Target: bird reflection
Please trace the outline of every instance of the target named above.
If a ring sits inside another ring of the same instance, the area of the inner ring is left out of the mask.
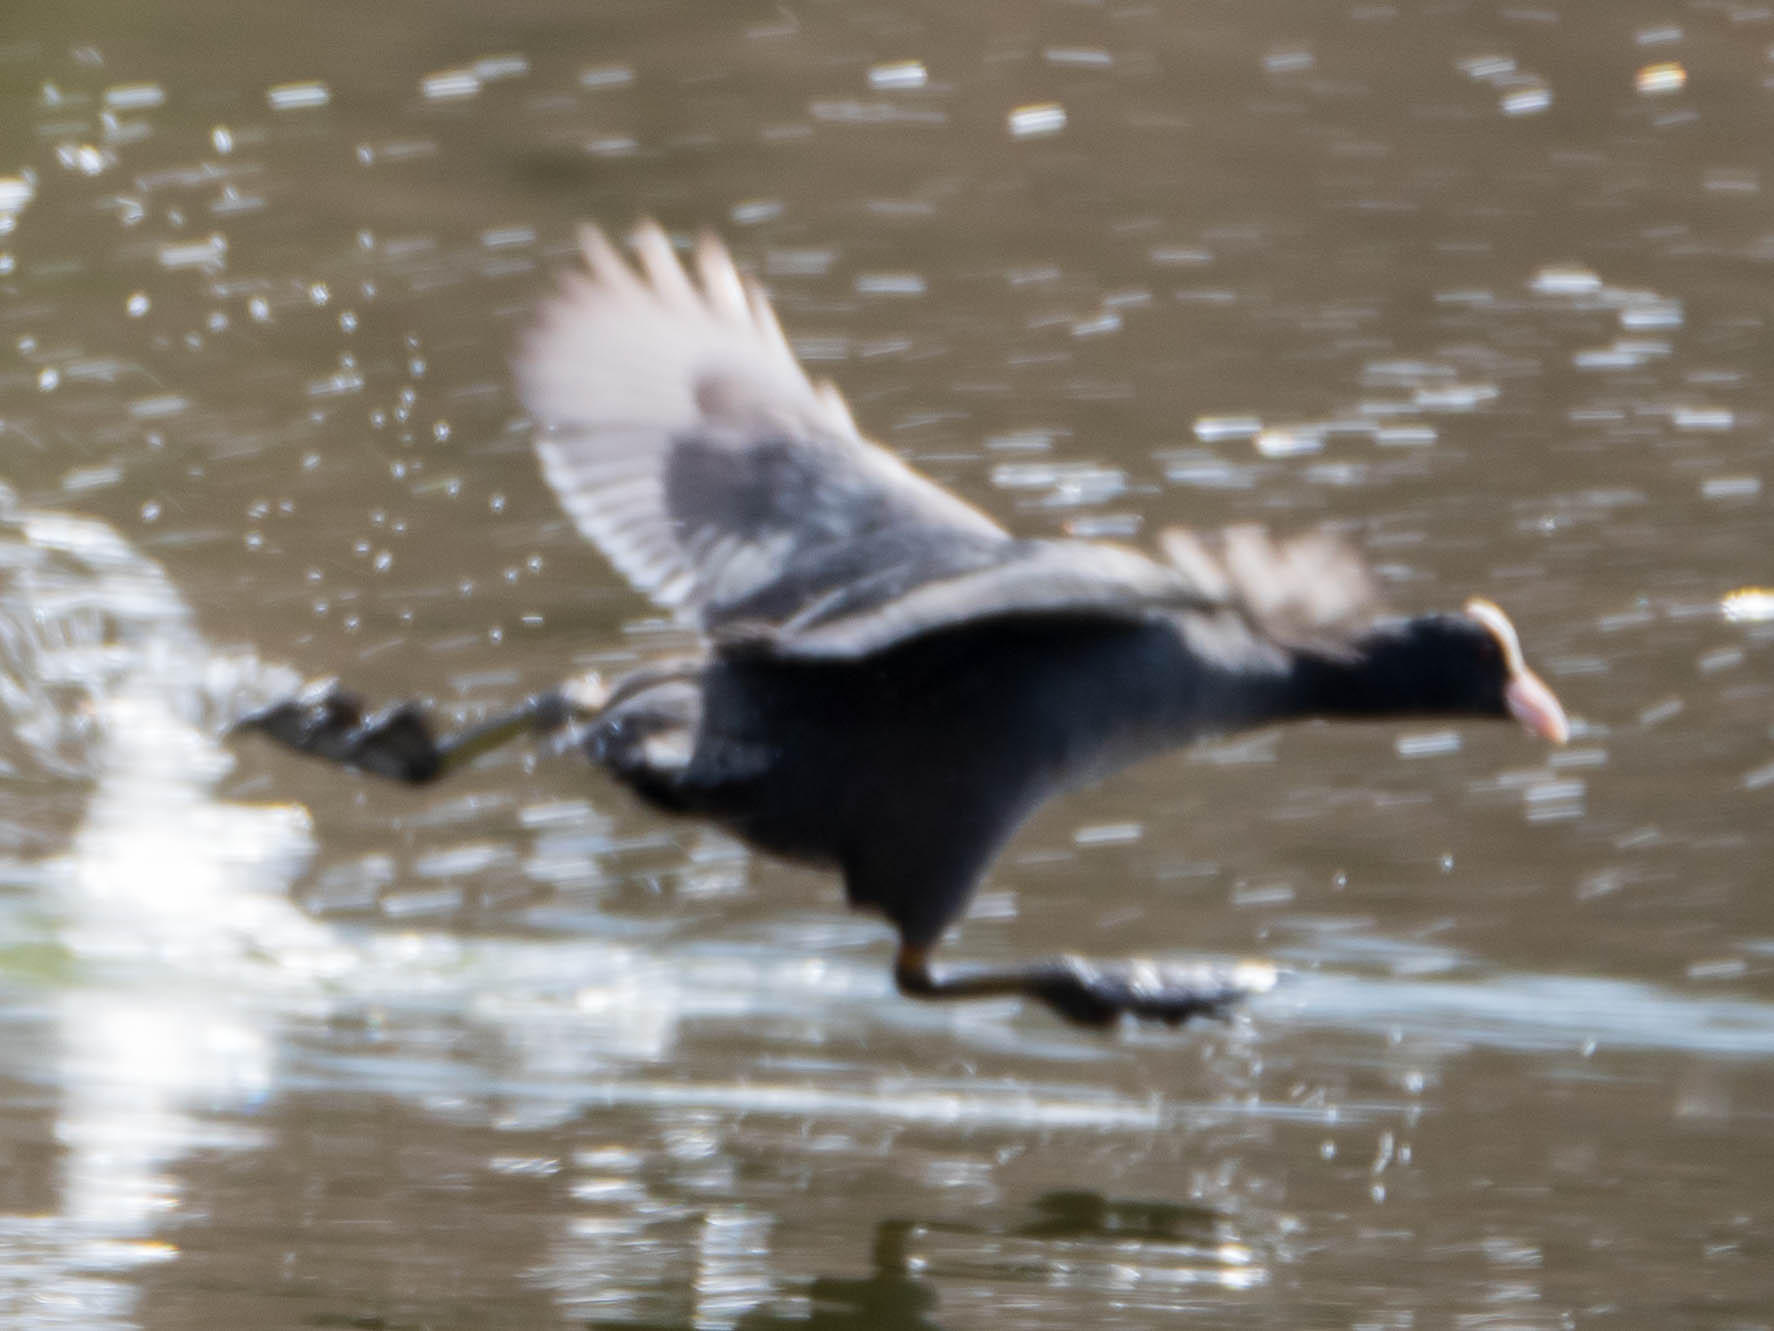
[[[1038,1218],[1012,1232],[1023,1238],[1059,1240],[1086,1238],[1136,1239],[1207,1246],[1219,1243],[1220,1216],[1211,1209],[1163,1201],[1125,1201],[1106,1198],[1086,1190],[1064,1190],[1045,1193],[1032,1204]]]
[[[731,1325],[738,1331],[941,1331],[934,1315],[940,1296],[912,1247],[918,1238],[1034,1241],[1064,1245],[1103,1239],[1117,1244],[1123,1261],[1128,1242],[1151,1244],[1155,1260],[1161,1252],[1172,1260],[1180,1249],[1197,1261],[1213,1262],[1222,1251],[1223,1218],[1211,1209],[1159,1200],[1118,1200],[1085,1190],[1059,1190],[1039,1196],[1011,1223],[975,1225],[890,1218],[877,1222],[870,1257],[872,1271],[863,1277],[817,1276],[796,1291],[806,1301],[773,1298],[740,1315]],[[690,1322],[636,1324],[631,1321],[597,1321],[587,1324],[590,1331],[690,1331]],[[1020,1261],[1005,1265],[1005,1279],[1026,1279],[1027,1265]]]
[[[778,1311],[775,1299],[741,1315],[733,1324],[735,1331],[775,1331],[789,1328],[816,1331],[941,1331],[940,1325],[929,1317],[939,1298],[931,1283],[913,1274],[914,1262],[909,1250],[911,1237],[927,1228],[918,1221],[891,1218],[877,1223],[872,1251],[873,1272],[861,1278],[817,1276],[804,1288],[811,1313]],[[691,1322],[640,1324],[629,1320],[587,1322],[587,1331],[691,1331]]]
[[[904,1328],[909,1331],[939,1326],[927,1315],[935,1308],[938,1297],[930,1283],[915,1276],[908,1242],[921,1227],[913,1221],[890,1219],[877,1224],[872,1251],[873,1273],[863,1278],[815,1277],[808,1291],[813,1307],[812,1317],[801,1325],[836,1331],[846,1328]],[[750,1331],[758,1331],[780,1324],[774,1319],[759,1321],[743,1318],[737,1325]]]

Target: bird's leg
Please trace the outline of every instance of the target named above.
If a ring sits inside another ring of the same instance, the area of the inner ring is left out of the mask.
[[[531,696],[519,707],[452,734],[438,737],[420,705],[409,700],[366,716],[361,700],[328,682],[295,698],[270,705],[238,721],[233,730],[258,730],[298,752],[402,782],[418,785],[434,781],[485,753],[525,734],[547,734],[597,713],[602,697],[568,686]]]
[[[1275,968],[1258,963],[1218,966],[1209,964],[1179,965],[1146,961],[1092,962],[1069,954],[1008,968],[968,967],[933,975],[929,965],[929,948],[902,944],[895,961],[895,980],[901,992],[918,998],[941,999],[1018,995],[1039,999],[1074,1024],[1098,1027],[1110,1025],[1123,1013],[1176,1026],[1196,1015],[1222,1017],[1239,1000],[1274,986]]]

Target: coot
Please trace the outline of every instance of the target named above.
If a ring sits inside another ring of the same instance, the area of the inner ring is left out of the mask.
[[[429,781],[522,733],[554,733],[659,809],[716,820],[759,848],[841,870],[850,904],[881,912],[900,933],[894,974],[901,992],[928,999],[1011,993],[1036,997],[1073,1021],[1101,1025],[1124,1013],[1174,1022],[1225,1006],[1246,984],[1232,971],[1058,958],[1013,968],[932,971],[929,955],[1012,830],[1047,797],[1174,745],[1296,717],[1512,716],[1545,740],[1564,742],[1568,723],[1551,691],[1527,668],[1509,619],[1482,600],[1453,613],[1381,618],[1363,565],[1341,541],[1319,533],[1278,543],[1256,528],[1164,533],[1161,558],[1090,540],[1021,539],[863,437],[838,391],[800,367],[764,295],[710,235],[696,245],[692,277],[659,227],[644,223],[632,237],[637,269],[596,228],[583,231],[585,263],[542,308],[517,357],[518,389],[539,430],[536,447],[544,476],[577,526],[640,591],[696,629],[702,649],[691,659],[655,663],[594,692],[564,686],[471,730],[440,738],[412,702],[372,715],[334,686],[267,708],[242,722],[302,752],[410,783]]]

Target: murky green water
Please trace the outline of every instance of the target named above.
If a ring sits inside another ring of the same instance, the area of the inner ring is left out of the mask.
[[[1731,589],[1770,582],[1773,13],[1749,4],[1006,4],[139,6],[22,1],[0,23],[0,533],[0,1314],[17,1327],[1304,1327],[1774,1327],[1774,831],[1774,617],[1721,613]],[[792,337],[881,440],[1029,535],[1069,530],[1146,541],[1171,522],[1338,523],[1364,543],[1404,608],[1498,599],[1580,724],[1571,748],[1551,754],[1505,728],[1296,728],[1160,761],[1045,811],[1006,854],[951,950],[999,960],[1059,947],[1276,958],[1296,976],[1230,1025],[1096,1037],[1011,1005],[933,1010],[892,993],[887,930],[843,911],[835,884],[651,814],[570,760],[514,751],[431,793],[394,791],[214,737],[241,708],[319,673],[474,714],[587,665],[620,669],[671,638],[563,519],[537,477],[505,367],[513,337],[584,216],[618,226],[646,214],[683,230],[711,222],[770,284]]]

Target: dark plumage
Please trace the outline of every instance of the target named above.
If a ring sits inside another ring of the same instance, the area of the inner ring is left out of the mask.
[[[1340,541],[1314,534],[1280,545],[1248,526],[1207,537],[1167,531],[1162,561],[1118,545],[1018,538],[860,436],[837,390],[804,376],[762,295],[711,237],[698,244],[693,283],[658,227],[643,225],[634,237],[639,273],[594,229],[583,235],[589,274],[570,274],[524,343],[516,368],[545,476],[582,532],[640,589],[699,631],[705,648],[695,659],[641,670],[595,698],[552,692],[469,733],[438,740],[411,704],[369,719],[336,690],[272,707],[245,722],[309,753],[404,780],[429,781],[496,743],[529,730],[556,731],[657,807],[721,821],[760,848],[841,869],[851,903],[881,911],[901,933],[896,976],[903,991],[931,997],[1010,992],[1034,995],[1076,1021],[1103,1022],[1124,1011],[1173,1021],[1229,1002],[1243,981],[1198,969],[1092,965],[1069,957],[1013,970],[932,975],[927,953],[964,906],[994,853],[1028,813],[1052,794],[1190,740],[1296,717],[1511,716],[1556,743],[1567,735],[1559,704],[1527,667],[1507,618],[1484,601],[1452,614],[1380,619],[1362,564]]]

